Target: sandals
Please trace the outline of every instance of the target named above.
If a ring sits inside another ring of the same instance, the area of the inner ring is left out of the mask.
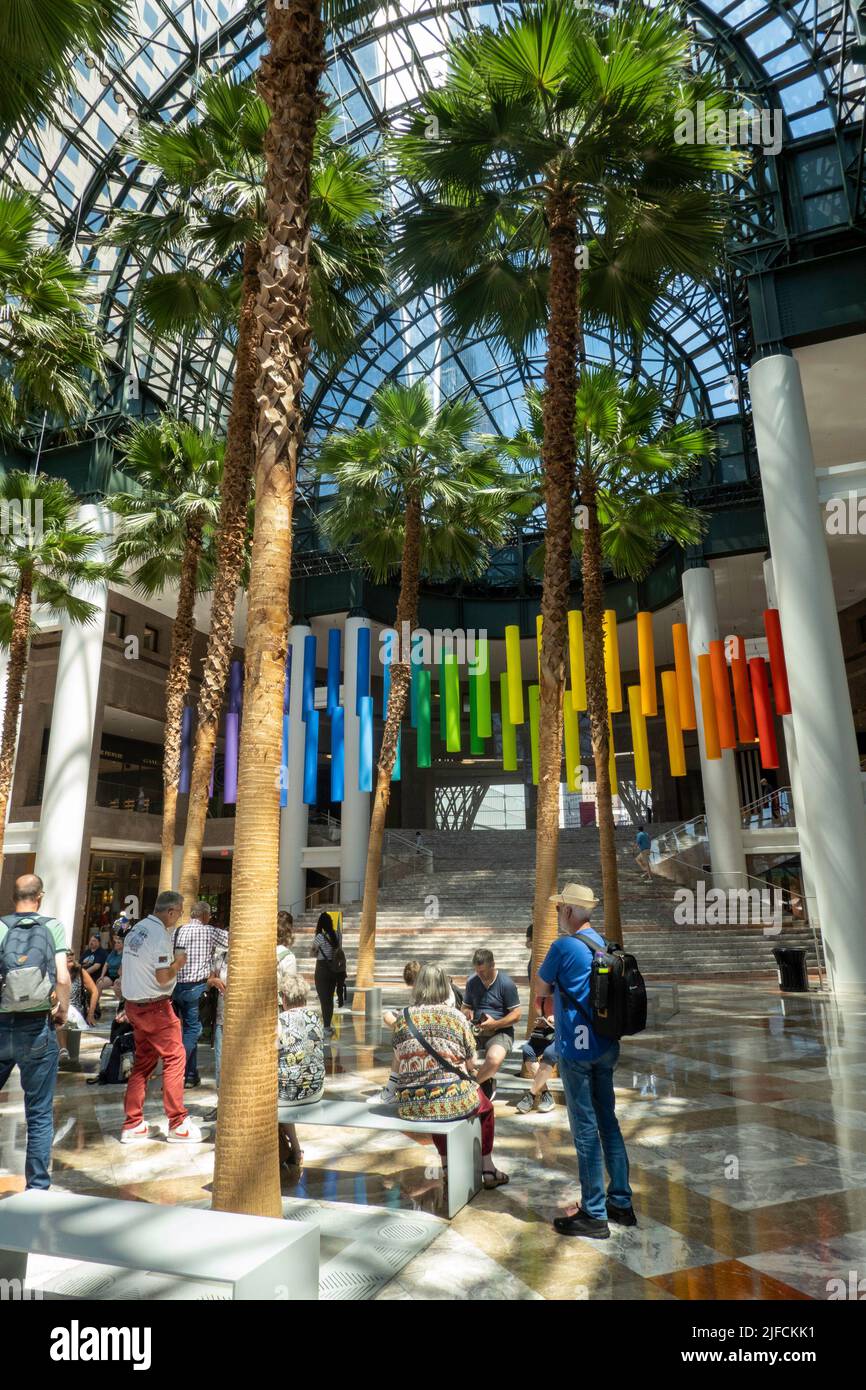
[[[482,1171],[482,1181],[484,1190],[490,1190],[508,1184],[510,1180],[509,1176],[503,1172],[497,1169]]]

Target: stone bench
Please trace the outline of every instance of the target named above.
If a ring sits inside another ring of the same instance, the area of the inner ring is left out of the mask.
[[[95,1197],[54,1190],[30,1190],[0,1201],[0,1280],[16,1280],[22,1295],[29,1253],[226,1284],[235,1300],[318,1300],[319,1232],[317,1224]]]
[[[278,1116],[281,1124],[309,1125],[397,1132],[442,1135],[446,1137],[447,1187],[447,1211],[450,1220],[477,1194],[481,1186],[481,1135],[480,1122],[477,1117],[451,1121],[427,1121],[402,1119],[395,1106],[370,1105],[360,1101],[325,1100],[309,1105],[279,1105]]]

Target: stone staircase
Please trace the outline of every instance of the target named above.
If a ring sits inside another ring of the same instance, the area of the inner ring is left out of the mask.
[[[377,919],[377,982],[398,981],[408,959],[435,960],[460,981],[471,969],[471,954],[480,945],[492,948],[498,965],[519,980],[525,980],[529,964],[524,935],[531,919],[534,887],[535,835],[532,831],[423,832],[423,848],[432,852],[432,873],[426,855],[420,859],[418,873],[380,888]],[[769,978],[776,973],[771,948],[780,942],[806,947],[811,968],[815,967],[815,949],[810,929],[786,923],[778,936],[766,936],[761,926],[680,926],[673,921],[675,885],[660,879],[646,885],[634,860],[634,830],[617,829],[618,866],[624,939],[648,978],[701,979]],[[559,880],[586,883],[601,897],[601,877],[598,835],[595,828],[560,831]],[[344,944],[351,974],[357,949],[361,905],[343,907]],[[305,959],[318,912],[312,912],[296,921],[298,960]]]

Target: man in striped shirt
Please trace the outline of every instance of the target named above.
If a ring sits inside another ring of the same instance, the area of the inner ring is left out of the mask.
[[[185,1086],[196,1087],[201,1084],[197,1064],[197,1043],[202,1030],[199,1008],[200,1001],[207,987],[207,979],[212,974],[215,948],[227,946],[227,933],[211,924],[211,907],[205,900],[194,903],[189,922],[181,926],[177,933],[175,946],[186,953],[185,963],[178,972],[172,1003],[181,1022],[184,1048],[186,1056]]]

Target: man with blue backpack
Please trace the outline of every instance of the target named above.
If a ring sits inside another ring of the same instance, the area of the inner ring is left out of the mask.
[[[59,1057],[55,1026],[65,1024],[70,1000],[70,980],[66,958],[66,932],[61,923],[40,913],[44,884],[37,875],[29,874],[17,878],[13,892],[14,912],[0,919],[0,1090],[17,1064],[24,1093],[27,1135],[25,1172],[26,1188],[47,1189],[50,1185],[50,1165],[53,1136],[53,1105]]]
[[[550,948],[538,971],[535,993],[539,997],[554,996],[556,1040],[555,1047],[578,1163],[582,1204],[574,1211],[553,1221],[558,1234],[603,1239],[610,1237],[609,1221],[625,1226],[636,1226],[627,1153],[615,1112],[614,1071],[620,1052],[619,1037],[642,1030],[646,1021],[646,990],[634,958],[611,946],[588,923],[598,901],[590,887],[569,883],[549,900],[557,905],[560,937]],[[605,1166],[610,1180],[605,1191]]]

